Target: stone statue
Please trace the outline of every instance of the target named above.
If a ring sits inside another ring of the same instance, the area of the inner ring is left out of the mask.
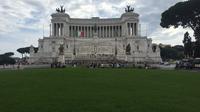
[[[59,53],[60,55],[64,55],[64,48],[63,44],[61,45],[60,45],[59,49]]]
[[[58,8],[55,9],[57,10],[55,11],[60,12],[60,9]]]
[[[155,45],[153,45],[152,48],[153,53],[155,53],[157,49],[157,46]]]
[[[64,6],[60,6],[60,8],[56,8],[56,11],[59,13],[65,13],[65,11]]]
[[[126,55],[131,55],[131,47],[129,43],[126,47]]]
[[[127,4],[127,8],[125,8],[125,12],[133,12],[134,10],[135,9],[130,7],[132,6],[128,5]]]

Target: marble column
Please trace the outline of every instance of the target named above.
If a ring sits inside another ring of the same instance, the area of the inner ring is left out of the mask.
[[[84,25],[83,27],[84,37],[86,37],[86,30]]]
[[[104,38],[108,37],[107,36],[107,26],[104,26]]]
[[[54,23],[52,23],[52,36],[56,36],[54,34]]]
[[[87,36],[89,39],[90,35],[90,29],[88,25],[87,27],[88,31],[87,32]]]
[[[58,35],[60,38],[61,34],[61,25],[62,24],[58,23]]]
[[[113,37],[117,36],[115,34],[115,26],[112,26],[112,37]]]
[[[60,23],[58,23],[58,29],[57,27],[58,34],[57,32],[58,36],[57,34],[58,38],[60,35]]]
[[[119,26],[116,26],[116,37],[119,37],[119,32],[120,34],[119,30]]]
[[[73,26],[73,30],[72,34],[73,32],[73,37],[77,36],[76,35],[75,31],[76,33],[76,26]]]
[[[77,27],[78,26],[74,26],[73,34],[75,38],[76,37]]]
[[[69,26],[71,25],[64,23],[63,24],[63,36],[69,36],[70,31],[69,33]]]
[[[88,39],[89,36],[89,28],[90,27],[86,26],[87,32],[86,33]]]
[[[115,37],[118,37],[119,31],[118,30],[118,26],[115,26]]]
[[[105,28],[105,38],[107,38],[107,34],[108,30],[107,29],[107,25]]]
[[[62,24],[60,22],[59,24],[60,28],[59,26],[60,33],[59,31],[59,36],[62,36]]]
[[[69,37],[71,37],[71,26],[69,26]]]
[[[56,37],[58,37],[58,31],[59,33],[58,28],[58,23],[56,23]]]
[[[133,36],[133,23],[130,23],[130,36]]]
[[[100,36],[102,39],[102,30],[103,32],[102,26],[100,26]]]
[[[113,37],[116,37],[116,26],[113,26]]]
[[[135,22],[134,27],[134,33],[136,37],[137,35],[137,24]]]
[[[101,38],[103,38],[103,26],[101,26]]]
[[[85,36],[87,39],[87,30],[88,30],[86,25],[85,28]]]
[[[108,39],[110,36],[110,26],[108,26]]]
[[[113,28],[112,30],[112,24],[110,27],[110,39],[112,36],[112,32]]]
[[[139,23],[136,23],[136,36],[138,36],[139,32]]]
[[[61,23],[61,36],[63,36],[63,33],[64,29],[63,31],[64,26],[63,28],[63,23]]]
[[[107,36],[107,26],[104,26],[104,38],[108,37]]]
[[[111,26],[108,26],[108,36],[110,39],[111,35]]]
[[[91,27],[87,26],[88,32],[87,34],[89,39],[90,36],[90,28]]]
[[[76,27],[74,26],[73,25],[72,32],[72,36],[75,37],[75,31]]]
[[[129,22],[127,26],[128,28],[128,36],[130,36],[130,24]]]
[[[99,26],[99,38],[101,38],[101,26]]]
[[[61,23],[59,23],[59,36],[61,36]]]
[[[98,38],[100,34],[99,31],[99,25],[97,28],[97,36]]]
[[[92,27],[90,25],[90,37],[92,37]]]
[[[78,32],[81,32],[82,27],[80,26],[78,26]]]
[[[84,28],[85,27],[81,26],[81,32],[84,32]],[[81,36],[81,38],[82,38],[82,37]]]
[[[103,32],[102,36],[104,39],[105,35],[105,26],[103,26],[102,32],[103,30],[102,34]]]
[[[56,36],[56,30],[57,26],[56,28],[57,24],[55,22],[54,24],[53,31],[53,35]]]
[[[61,23],[61,36],[63,36],[63,23]]]
[[[133,31],[134,33],[133,28],[133,23],[129,23],[131,24],[130,31],[130,33],[131,31],[130,36],[133,36],[134,35]]]
[[[59,27],[60,31],[60,36],[62,36],[62,23],[60,23],[60,29]]]
[[[119,37],[123,36],[122,35],[122,30],[123,30],[121,25],[120,27],[119,25]]]

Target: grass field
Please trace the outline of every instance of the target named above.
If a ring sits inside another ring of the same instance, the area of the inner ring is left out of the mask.
[[[43,69],[11,71],[0,71],[0,112],[200,112],[200,73],[196,72],[182,71],[171,71],[153,70],[131,69],[97,69],[75,68],[69,68],[65,69]]]

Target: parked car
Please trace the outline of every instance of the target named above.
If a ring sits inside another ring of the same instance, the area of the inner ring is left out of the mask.
[[[193,60],[191,59],[184,59],[176,63],[176,69],[192,69],[193,67]]]
[[[194,69],[200,69],[200,58],[196,58],[195,60],[194,58],[192,65]]]

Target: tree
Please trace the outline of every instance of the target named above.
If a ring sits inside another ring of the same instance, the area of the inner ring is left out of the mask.
[[[167,61],[171,59],[176,60],[180,60],[184,58],[184,47],[180,45],[172,46],[174,47],[168,46],[166,46],[160,45],[161,55],[161,59],[162,57],[163,61]]]
[[[23,48],[19,48],[18,47],[17,52],[19,52],[22,56],[23,59],[23,55],[26,54],[30,54],[30,47],[24,47]],[[35,54],[36,53],[38,52],[38,47],[34,47]]]
[[[1,54],[0,57],[0,65],[9,64],[15,64],[16,63],[15,58],[14,60],[11,56],[15,55],[14,54],[13,52],[9,52],[7,53]]]
[[[22,57],[22,59],[24,54],[29,54],[30,52],[30,47],[23,47],[25,48],[21,48],[17,49],[17,52],[21,53]],[[35,51],[39,50],[37,49],[39,48],[34,48]]]
[[[5,56],[10,57],[14,55],[14,53],[12,52],[8,52],[4,54]]]
[[[190,37],[188,32],[187,31],[184,35],[183,43],[184,45],[184,54],[186,58],[188,58],[193,57],[193,53],[192,44],[191,37]]]
[[[200,0],[190,0],[186,1],[180,2],[169,8],[169,9],[162,13],[162,16],[160,25],[164,28],[168,28],[172,26],[174,26],[176,28],[180,26],[182,26],[184,28],[191,28],[194,32],[194,36],[196,40],[195,47],[195,57],[200,57],[200,10],[199,6],[200,4]]]

